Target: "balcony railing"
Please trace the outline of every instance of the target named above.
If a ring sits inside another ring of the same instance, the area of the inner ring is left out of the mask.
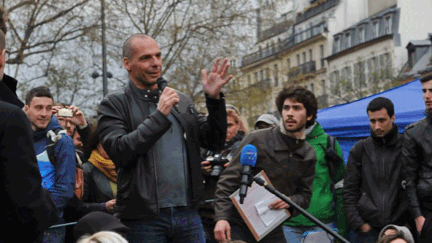
[[[297,44],[307,40],[314,37],[327,31],[327,22],[322,22],[310,28],[298,33],[295,32],[280,43],[267,47],[259,51],[246,55],[242,59],[242,66],[246,66],[258,61],[275,55],[284,50],[286,50]]]
[[[314,72],[316,71],[316,68],[315,61],[309,61],[309,62],[302,64],[299,66],[292,68],[290,72],[288,74],[289,79],[294,78],[302,74],[302,75]]]
[[[263,41],[272,37],[278,35],[287,31],[290,29],[293,23],[293,21],[285,21],[278,23],[271,27],[263,31],[260,37],[259,36],[259,41]]]
[[[319,14],[329,9],[335,7],[338,3],[339,5],[340,0],[327,0],[327,1],[309,9],[297,15],[296,22],[297,23],[298,23],[302,22]]]
[[[266,79],[261,80],[256,83],[255,82],[252,86],[262,89],[267,89],[271,87],[271,80],[270,78],[266,78]]]

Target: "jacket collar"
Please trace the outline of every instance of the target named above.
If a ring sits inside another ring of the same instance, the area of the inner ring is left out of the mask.
[[[393,126],[389,133],[387,134],[383,137],[377,137],[372,130],[370,130],[371,136],[373,140],[382,145],[393,145],[397,143],[398,141],[397,134],[398,136],[398,128],[394,123]]]
[[[309,141],[311,139],[316,138],[324,134],[325,134],[325,132],[323,128],[322,128],[318,122],[314,122],[316,123],[311,127],[308,128],[311,129],[308,134],[307,132],[306,134],[306,141]]]
[[[424,113],[429,121],[431,121],[432,119],[432,110],[430,110],[426,109],[424,112]]]
[[[34,141],[36,142],[46,137],[47,132],[51,130],[63,130],[56,116],[53,115],[50,122],[46,128],[38,131],[34,132]]]
[[[128,86],[128,90],[129,88],[139,100],[140,99],[144,101],[157,103],[159,99],[161,92],[158,88],[152,91],[148,90],[140,89],[131,81],[133,80],[129,80]]]
[[[301,147],[302,147],[305,141],[304,139],[298,139],[282,133],[280,127],[275,127],[273,128],[272,129],[273,135],[276,139],[274,145],[275,151],[288,151],[291,153],[295,152],[297,150]]]
[[[5,74],[4,74],[3,78],[0,82],[0,100],[10,103],[19,107],[22,108],[24,107],[24,103],[19,100],[16,94],[17,83],[19,83],[15,79]]]

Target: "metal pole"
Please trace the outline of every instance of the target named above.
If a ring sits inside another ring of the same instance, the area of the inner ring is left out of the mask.
[[[103,96],[106,96],[107,92],[107,69],[106,56],[105,31],[105,13],[104,9],[105,1],[103,0],[101,0],[101,11],[102,31],[102,64],[103,68],[102,72],[103,82]]]
[[[254,176],[253,180],[258,184],[266,188],[267,190],[275,195],[281,199],[292,207],[300,212],[300,213],[313,222],[318,226],[331,235],[339,241],[345,243],[351,243],[345,239],[341,236],[335,232],[326,225],[298,205],[292,201],[286,196],[277,190],[273,187],[267,184],[263,179]]]

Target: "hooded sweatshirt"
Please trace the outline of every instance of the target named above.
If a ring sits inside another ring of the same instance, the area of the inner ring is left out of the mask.
[[[56,166],[54,167],[50,161],[48,155],[46,148],[48,141],[47,132],[51,130],[55,131],[63,129],[55,116],[53,116],[47,128],[34,132],[34,147],[36,152],[39,168],[42,178],[42,187],[48,189],[51,195],[59,213],[59,218],[63,218],[63,211],[69,200],[73,197],[75,180],[75,151],[71,137],[63,133],[61,139],[56,142],[54,147],[54,151],[56,158]]]

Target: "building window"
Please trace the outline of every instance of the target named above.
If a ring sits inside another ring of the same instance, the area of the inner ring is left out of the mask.
[[[326,81],[325,80],[321,80],[322,85],[321,83],[322,87],[322,95],[326,95]]]
[[[367,81],[370,85],[371,84],[375,82],[373,66],[373,59],[371,58],[367,60],[368,75],[366,76],[368,76]]]
[[[258,83],[259,79],[258,77],[258,73],[256,72],[254,73],[255,79],[255,83]]]
[[[347,49],[351,47],[351,35],[350,33],[346,33],[345,36],[345,48]]]
[[[372,31],[373,38],[377,38],[379,35],[379,21],[377,20],[373,22],[373,26]]]
[[[315,90],[314,83],[310,83],[312,84],[310,85],[312,93],[315,93]]]
[[[309,49],[309,61],[313,61],[313,50],[311,49]]]
[[[387,77],[391,77],[392,73],[392,58],[391,60],[390,55],[389,53],[385,53],[384,55],[385,67],[385,75],[386,73]]]
[[[325,62],[324,57],[325,57],[324,54],[324,45],[320,45],[320,50],[321,64],[321,69],[325,68],[324,67],[324,60]]]
[[[250,86],[251,86],[251,76],[249,75],[247,75],[247,85]]]
[[[391,16],[386,16],[385,18],[384,29],[384,33],[387,34],[391,34],[392,32],[392,16],[390,15]]]
[[[297,54],[296,58],[297,56],[297,66],[300,66],[301,65],[300,54]]]
[[[278,67],[276,63],[274,66],[274,86],[277,87],[278,85]]]
[[[334,48],[335,52],[337,52],[341,51],[341,36],[336,36],[334,39]]]
[[[303,63],[306,63],[306,52],[303,52],[302,55],[303,59]]]
[[[359,43],[363,43],[365,40],[365,31],[364,26],[360,27],[359,26],[358,33]]]

